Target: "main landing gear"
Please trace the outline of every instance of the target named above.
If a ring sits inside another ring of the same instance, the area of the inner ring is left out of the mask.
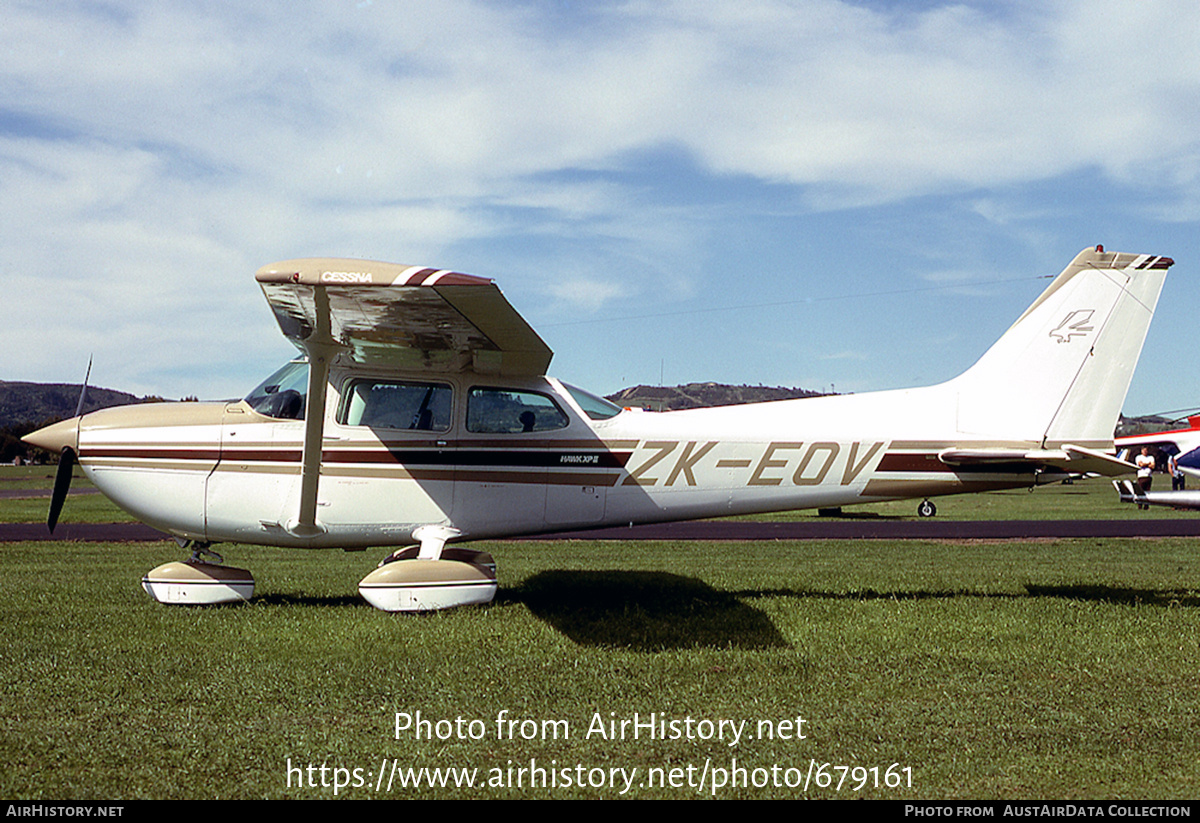
[[[488,603],[494,598],[497,586],[495,561],[489,553],[459,548],[444,548],[435,559],[424,559],[421,546],[412,546],[395,552],[359,582],[359,592],[370,604],[384,611],[426,611]]]
[[[384,611],[426,611],[488,603],[494,598],[497,587],[494,559],[487,553],[458,548],[446,548],[446,541],[462,535],[458,530],[442,525],[427,525],[415,529],[411,535],[421,543],[395,552],[359,582],[359,592],[370,604]]]

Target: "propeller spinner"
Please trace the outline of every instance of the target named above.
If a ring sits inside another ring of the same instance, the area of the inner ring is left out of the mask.
[[[78,423],[86,401],[88,382],[93,361],[89,357],[89,361],[76,409],[73,418],[42,429],[24,438],[25,441],[49,451],[59,451],[60,459],[55,478],[47,521],[47,528],[52,534],[56,526],[68,493],[77,459],[78,435]]]

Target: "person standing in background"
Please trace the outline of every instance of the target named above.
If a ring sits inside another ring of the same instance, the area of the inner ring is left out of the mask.
[[[1148,446],[1143,446],[1140,454],[1136,459],[1138,485],[1143,493],[1150,491],[1152,481],[1152,474],[1155,468],[1155,462],[1154,457],[1150,455]],[[1139,504],[1139,508],[1145,510],[1149,509],[1149,504]]]

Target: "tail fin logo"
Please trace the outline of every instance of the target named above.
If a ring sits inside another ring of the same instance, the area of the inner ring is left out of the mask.
[[[1093,326],[1089,324],[1094,313],[1094,309],[1081,309],[1070,312],[1054,329],[1049,332],[1049,336],[1054,338],[1060,343],[1069,342],[1073,336],[1085,336],[1094,330]]]

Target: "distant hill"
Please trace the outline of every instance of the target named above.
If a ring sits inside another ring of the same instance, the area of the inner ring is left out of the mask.
[[[1141,417],[1119,417],[1114,437],[1123,437],[1189,428],[1189,419],[1167,418],[1157,415],[1150,415]]]
[[[10,463],[17,457],[27,460],[37,456],[39,450],[20,442],[20,437],[46,424],[74,416],[79,402],[81,384],[47,384],[13,381],[0,381],[0,463]],[[110,407],[144,402],[144,399],[128,393],[96,387],[89,387],[83,408],[84,413]]]
[[[25,423],[40,423],[48,420],[69,418],[75,415],[81,388],[81,384],[45,384],[28,382],[0,381],[0,428]],[[125,392],[89,386],[84,406],[85,413],[104,408],[143,402],[141,398]]]
[[[660,387],[640,385],[624,389],[607,397],[613,402],[624,407],[646,408],[657,411],[665,411],[790,399],[795,399],[822,396],[822,392],[796,388],[753,386],[745,385],[737,386],[711,383],[693,383],[670,387]]]

